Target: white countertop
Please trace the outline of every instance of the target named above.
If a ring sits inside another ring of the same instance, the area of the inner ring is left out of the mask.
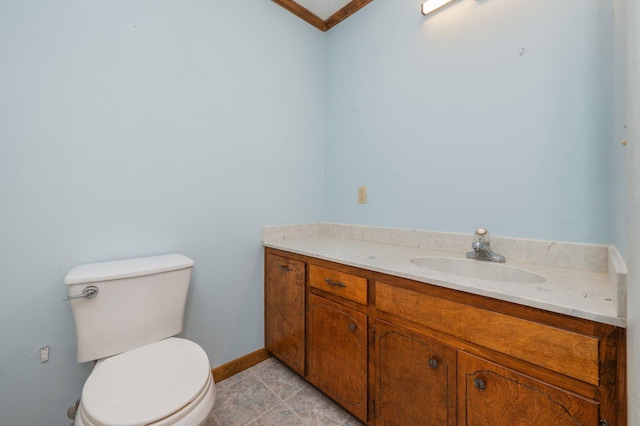
[[[590,271],[537,263],[529,263],[507,258],[506,265],[541,275],[547,280],[543,283],[529,284],[503,282],[471,278],[439,272],[415,265],[409,261],[414,258],[427,257],[465,258],[465,252],[455,253],[436,250],[324,235],[290,235],[285,238],[273,238],[273,234],[266,233],[263,242],[264,246],[378,272],[480,295],[617,326],[626,327],[626,318],[617,316],[616,292],[611,283],[611,274],[607,271]]]

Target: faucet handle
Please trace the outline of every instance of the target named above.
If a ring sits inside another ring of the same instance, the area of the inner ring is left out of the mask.
[[[474,235],[474,240],[471,245],[474,251],[467,253],[465,257],[478,260],[483,260],[495,262],[505,262],[505,257],[497,254],[493,252],[490,246],[490,241],[491,237],[487,229],[483,228],[477,228]]]
[[[490,234],[488,230],[484,228],[477,228],[475,232],[475,241],[478,242],[484,243],[486,244],[490,242],[490,238],[491,238]]]

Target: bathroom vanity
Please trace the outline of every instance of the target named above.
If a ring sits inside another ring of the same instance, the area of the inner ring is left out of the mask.
[[[529,304],[522,294],[499,294],[488,279],[461,279],[429,270],[423,274],[409,259],[441,252],[327,236],[297,238],[265,239],[265,349],[368,425],[615,425],[626,426],[625,375],[625,321],[615,313],[615,299],[597,291],[598,282],[611,274],[554,267],[542,268],[544,282],[523,283],[503,282],[495,286],[534,286],[544,294],[562,274],[575,272],[584,279],[587,290],[580,289],[581,300],[603,296],[603,303],[571,306],[571,300],[559,300],[555,308],[549,300],[535,300],[535,291],[528,289]],[[384,263],[395,258],[396,270]],[[489,297],[485,292],[494,291],[496,297]],[[407,256],[407,265],[397,262]]]

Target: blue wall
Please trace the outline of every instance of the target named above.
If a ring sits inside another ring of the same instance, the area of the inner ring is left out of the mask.
[[[64,275],[76,264],[177,251],[192,257],[196,263],[189,300],[185,336],[203,345],[214,367],[263,347],[263,295],[261,227],[266,224],[319,221],[323,210],[324,72],[324,35],[270,1],[259,0],[215,2],[193,1],[0,1],[0,327],[0,425],[67,425],[66,410],[78,397],[92,365],[76,363],[74,325],[63,282]],[[50,345],[50,362],[39,364],[39,347]]]
[[[612,241],[612,146],[621,140],[612,141],[613,3],[600,0],[506,0],[456,1],[438,13],[425,17],[419,13],[421,0],[377,0],[327,34],[327,128],[325,168],[326,221],[472,233],[479,226],[490,228],[493,235],[608,244]],[[356,187],[368,186],[368,205],[356,205]]]
[[[613,216],[612,221],[613,243],[624,257],[628,260],[629,243],[630,216],[628,212],[630,205],[627,200],[629,191],[627,183],[630,179],[630,171],[629,162],[631,147],[629,143],[628,125],[631,120],[627,120],[628,82],[627,59],[629,46],[627,42],[628,34],[629,7],[628,0],[613,0],[614,14],[613,76],[613,104],[611,110],[613,125],[612,131],[613,157],[612,173],[613,181]]]
[[[628,291],[627,300],[628,312],[627,347],[627,361],[628,371],[627,375],[628,391],[628,422],[630,426],[640,425],[640,309],[640,249],[640,139],[640,3],[632,0],[628,2],[627,69],[628,73],[626,90],[627,100],[627,136],[629,141],[627,154],[628,168],[628,208],[629,222],[628,231],[629,248],[627,264],[628,268]]]
[[[622,147],[624,98],[624,34],[616,11],[626,0],[460,0],[428,18],[419,13],[420,0],[376,0],[325,35],[268,0],[213,2],[195,1],[18,1],[0,0],[0,295],[0,423],[14,425],[66,424],[65,409],[78,397],[91,366],[76,364],[74,325],[61,279],[76,264],[177,251],[196,259],[184,335],[205,347],[214,367],[263,347],[261,226],[319,220],[471,233],[478,225],[490,228],[493,235],[626,245],[625,152]],[[356,187],[368,186],[369,204],[356,205]],[[40,365],[38,348],[49,344],[52,360]]]

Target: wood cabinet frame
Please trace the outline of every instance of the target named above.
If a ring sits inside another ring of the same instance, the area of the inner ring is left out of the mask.
[[[368,388],[368,425],[376,425],[376,374],[375,329],[375,321],[382,321],[456,350],[482,359],[523,376],[589,400],[598,401],[600,419],[606,419],[608,426],[627,426],[626,390],[626,330],[622,328],[485,297],[328,261],[275,249],[267,248],[265,252],[265,260],[268,255],[276,255],[306,264],[306,288],[307,310],[309,294],[315,294],[328,300],[358,311],[368,316],[369,349],[367,378]],[[576,336],[576,342],[590,345],[595,341],[597,372],[580,373],[569,368],[565,372],[553,363],[537,363],[535,357],[521,356],[510,348],[502,348],[498,342],[484,345],[482,339],[475,339],[439,324],[429,324],[430,317],[416,318],[403,311],[386,312],[385,303],[376,303],[376,296],[382,294],[376,288],[383,285],[401,292],[409,292],[413,295],[427,295],[433,301],[441,300],[445,305],[466,307],[474,316],[481,312],[486,312],[499,319],[505,317],[508,324],[529,324],[533,327],[539,325],[540,329],[569,336]],[[341,297],[329,291],[310,287],[309,264],[341,273],[364,277],[368,283],[366,304],[358,303]],[[457,425],[464,425],[464,419],[457,418]],[[308,364],[304,373],[300,373],[304,378],[308,372]]]

